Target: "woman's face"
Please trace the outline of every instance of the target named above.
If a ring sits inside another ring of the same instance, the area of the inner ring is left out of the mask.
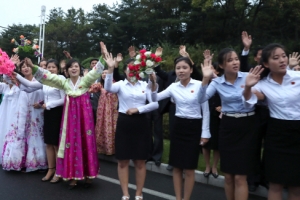
[[[181,81],[183,81],[189,79],[193,70],[185,61],[181,61],[177,63],[175,67],[175,72],[177,76],[177,78]]]
[[[268,59],[268,63],[264,63],[264,65],[267,69],[268,67],[272,73],[277,73],[281,74],[281,73],[285,74],[286,73],[286,69],[288,64],[288,57],[286,56],[285,51],[281,48],[276,48],[271,54],[269,58]]]
[[[71,78],[74,77],[79,77],[80,73],[80,67],[78,63],[76,62],[72,63],[72,64],[70,68],[68,68],[68,73]]]
[[[32,69],[29,67],[24,63],[21,68],[21,73],[25,76],[33,75],[32,74]]]
[[[58,74],[58,69],[56,65],[52,62],[47,65],[47,70],[51,72],[53,74]]]
[[[47,62],[45,61],[41,61],[39,65],[41,68],[46,69],[47,67],[46,66]]]
[[[107,72],[108,72],[108,70],[104,70],[102,73],[101,77],[104,81],[105,80]]]
[[[66,63],[65,61],[61,61],[60,64],[60,65],[61,70],[62,72],[65,67]]]
[[[231,51],[233,52],[229,52],[226,56],[225,54],[225,58],[223,64],[219,65],[224,71],[224,73],[228,73],[232,74],[233,73],[237,73],[239,71],[240,67],[240,62],[237,54],[235,53],[237,52]]]

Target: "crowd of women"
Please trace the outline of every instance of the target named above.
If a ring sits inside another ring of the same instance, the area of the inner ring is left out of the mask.
[[[169,99],[170,139],[170,148],[169,163],[173,168],[173,180],[176,199],[191,199],[195,178],[195,170],[198,166],[199,152],[202,147],[206,165],[203,175],[218,178],[217,166],[220,158],[220,168],[225,177],[225,195],[228,200],[246,200],[248,196],[248,184],[258,175],[266,180],[269,186],[268,200],[281,200],[284,187],[288,188],[289,200],[300,200],[300,170],[300,113],[296,110],[300,108],[298,85],[300,81],[300,73],[296,72],[299,67],[300,56],[294,54],[288,59],[284,47],[278,44],[270,44],[255,51],[254,58],[259,65],[249,70],[247,61],[252,39],[246,32],[242,32],[242,40],[244,47],[241,56],[231,48],[222,49],[217,56],[217,62],[213,63],[213,56],[208,49],[203,53],[204,57],[200,73],[189,56],[184,46],[180,46],[179,56],[174,59],[174,70],[163,78],[168,78],[168,87],[158,93],[157,77],[165,73],[160,66],[155,67],[156,72],[149,75],[147,79],[135,81],[130,80],[128,65],[134,62],[135,49],[131,47],[130,57],[124,65],[124,78],[115,72],[122,59],[121,53],[115,58],[108,52],[104,43],[100,43],[102,55],[99,59],[91,59],[91,69],[84,72],[78,61],[65,52],[70,61],[58,63],[55,59],[42,60],[38,68],[28,57],[21,61],[16,54],[11,59],[18,68],[11,77],[3,75],[4,83],[0,83],[0,92],[4,95],[0,108],[0,160],[3,170],[12,170],[28,172],[48,169],[46,176],[41,181],[55,183],[62,179],[70,181],[69,189],[75,189],[79,180],[85,180],[85,187],[89,187],[99,172],[99,164],[97,153],[114,155],[118,161],[118,174],[123,195],[122,200],[130,199],[128,190],[129,162],[133,160],[135,167],[136,182],[137,186],[135,200],[143,199],[142,191],[146,177],[146,161],[149,157],[152,137],[146,114],[159,108],[158,102],[164,99]],[[102,93],[95,107],[91,99],[99,93]],[[210,150],[214,150],[213,165],[210,164]],[[157,48],[155,55],[162,56],[162,48]],[[261,157],[262,144],[264,149],[262,162]]]

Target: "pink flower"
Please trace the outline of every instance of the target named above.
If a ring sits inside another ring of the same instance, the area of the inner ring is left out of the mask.
[[[46,79],[47,77],[47,75],[45,73],[43,76],[43,79]]]

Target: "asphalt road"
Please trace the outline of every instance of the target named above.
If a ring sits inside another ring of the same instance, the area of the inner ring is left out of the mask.
[[[98,178],[93,181],[92,187],[88,188],[83,188],[83,182],[79,182],[77,187],[72,190],[68,190],[68,182],[61,182],[57,184],[51,184],[48,182],[41,182],[41,179],[46,173],[36,172],[26,173],[10,171],[11,172],[0,170],[0,178],[1,182],[0,187],[0,200],[70,200],[95,200],[93,199],[102,200],[120,200],[122,195],[121,189],[118,183],[117,172],[117,164],[101,160],[100,163],[101,169]],[[174,195],[172,177],[148,171],[143,194],[145,200],[152,200],[175,199]],[[196,183],[192,195],[191,200],[225,200],[224,189],[207,185]],[[130,170],[130,188],[134,188],[135,186],[134,171],[132,167]],[[265,200],[266,198],[255,196],[249,196],[249,200]],[[130,189],[130,192],[131,199],[134,199],[135,193],[135,189]]]

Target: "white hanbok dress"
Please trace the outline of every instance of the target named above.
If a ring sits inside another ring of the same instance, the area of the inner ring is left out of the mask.
[[[21,91],[16,108],[17,106],[17,111],[15,114],[15,118],[13,122],[7,135],[6,135],[2,158],[3,158],[2,168],[5,170],[15,170],[19,171],[23,168],[26,168],[26,172],[28,172],[47,168],[47,163],[45,146],[43,138],[43,125],[44,121],[43,116],[44,109],[35,109],[33,105],[40,102],[42,104],[44,100],[44,97],[42,89],[40,89],[31,93],[26,93],[25,91]],[[32,81],[36,81],[33,77]]]
[[[10,88],[9,84],[4,83],[0,83],[0,93],[4,95],[0,107],[0,156],[0,164],[2,164],[2,156],[5,138],[11,126],[14,119],[16,118],[15,114],[17,111],[17,104],[20,92],[20,88],[14,85]]]

